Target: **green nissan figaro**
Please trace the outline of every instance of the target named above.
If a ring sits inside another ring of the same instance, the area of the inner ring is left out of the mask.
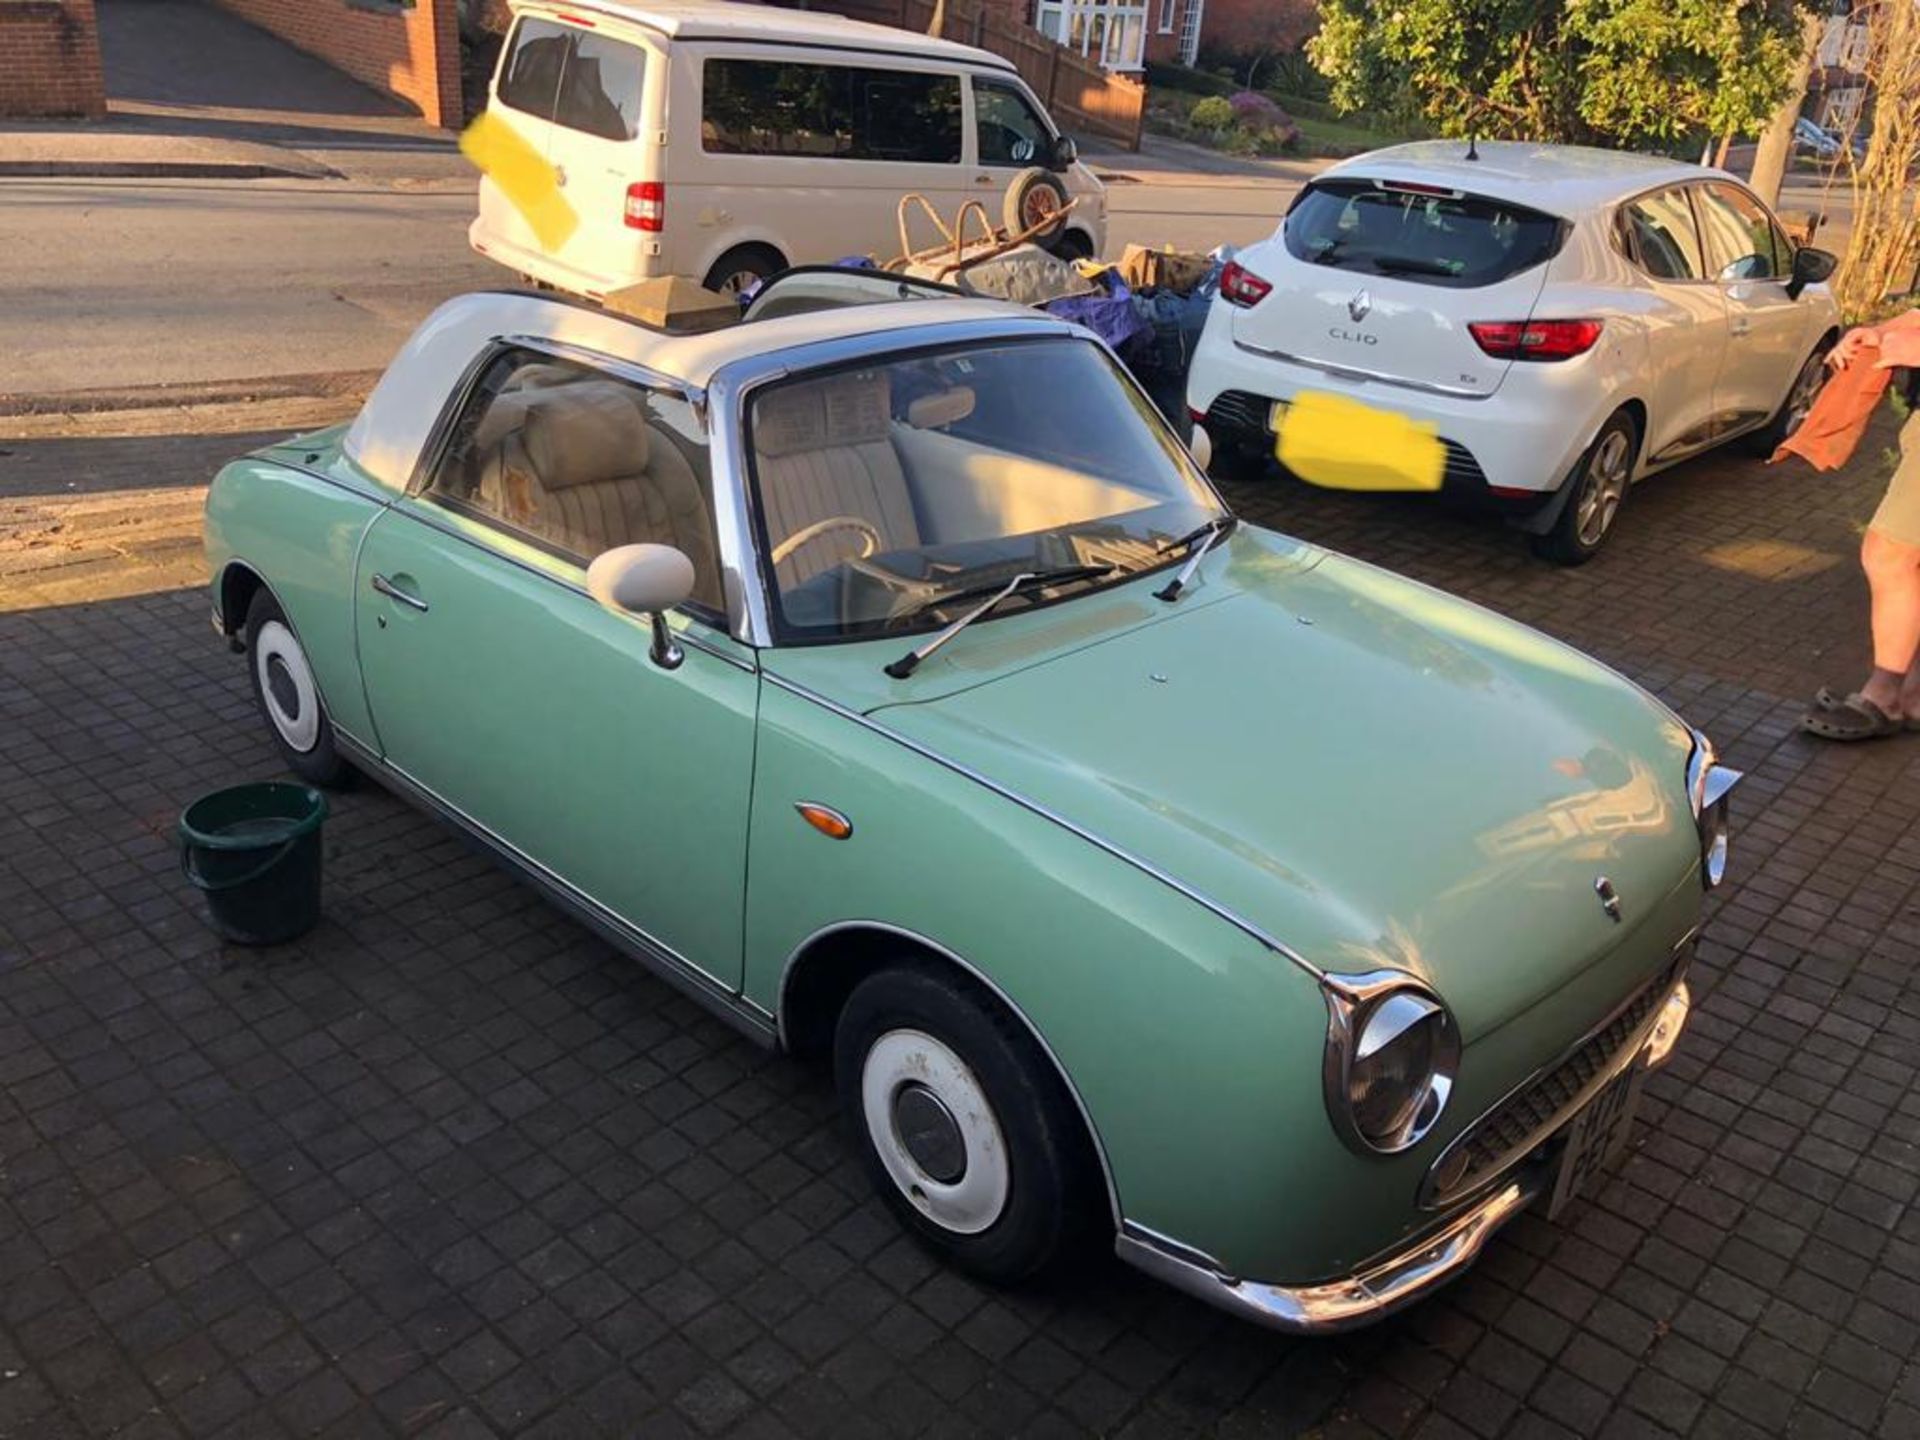
[[[1623,1144],[1643,1077],[1672,1051],[1689,1009],[1685,978],[1705,891],[1724,875],[1731,784],[1708,742],[1647,693],[1580,653],[1469,603],[1236,518],[1204,477],[1204,434],[1186,449],[1099,339],[1051,316],[979,299],[887,297],[885,281],[797,289],[723,330],[683,334],[537,294],[468,294],[441,307],[410,339],[351,424],[274,444],[223,468],[206,501],[215,627],[247,661],[257,702],[290,769],[321,786],[363,771],[476,840],[565,910],[766,1045],[828,1062],[871,1178],[904,1225],[958,1267],[1012,1283],[1091,1238],[1159,1279],[1282,1331],[1327,1332],[1379,1318],[1455,1277],[1522,1207],[1560,1205]]]

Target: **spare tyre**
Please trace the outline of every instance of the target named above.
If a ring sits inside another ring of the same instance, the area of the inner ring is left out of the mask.
[[[1062,229],[1069,200],[1064,184],[1056,175],[1040,167],[1030,167],[1018,173],[1009,185],[1004,197],[1003,222],[1010,234],[1021,234],[1048,221],[1031,238],[1043,241],[1051,238]]]

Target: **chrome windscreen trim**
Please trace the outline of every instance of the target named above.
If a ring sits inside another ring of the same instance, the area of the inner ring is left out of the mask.
[[[996,794],[1036,816],[1080,837],[1095,847],[1189,899],[1272,952],[1289,960],[1319,983],[1325,984],[1325,974],[1305,957],[1225,905],[1208,896],[1149,861],[1130,852],[1051,809],[1007,787],[967,765],[943,755],[859,713],[776,674],[763,671],[764,681],[848,720]]]
[[[1345,366],[1310,359],[1274,348],[1256,345],[1236,337],[1232,339],[1235,347],[1245,352],[1344,379],[1383,384],[1399,388],[1451,398],[1478,401],[1488,399],[1496,391],[1481,391],[1409,379],[1359,367]]]
[[[1542,1176],[1530,1174],[1507,1183],[1433,1229],[1342,1277],[1300,1286],[1245,1281],[1223,1272],[1200,1253],[1129,1222],[1116,1239],[1115,1254],[1153,1277],[1211,1305],[1268,1328],[1296,1334],[1330,1334],[1364,1325],[1426,1297],[1470,1266],[1499,1228],[1525,1208],[1543,1189]]]

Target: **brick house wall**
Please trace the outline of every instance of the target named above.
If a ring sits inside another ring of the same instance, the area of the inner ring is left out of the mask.
[[[415,105],[429,123],[455,130],[462,124],[461,59],[456,0],[302,0],[217,0],[226,9],[371,86]],[[1,9],[13,0],[0,0]]]
[[[0,117],[98,117],[106,114],[104,84],[94,0],[0,0]]]

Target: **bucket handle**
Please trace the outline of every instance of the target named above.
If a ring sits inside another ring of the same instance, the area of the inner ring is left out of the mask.
[[[239,876],[216,882],[209,879],[194,868],[191,858],[198,847],[189,842],[182,844],[180,860],[182,874],[191,885],[205,893],[221,892],[242,886],[260,878],[280,862],[304,836],[303,832],[293,836],[276,847],[268,857],[256,868]]]

